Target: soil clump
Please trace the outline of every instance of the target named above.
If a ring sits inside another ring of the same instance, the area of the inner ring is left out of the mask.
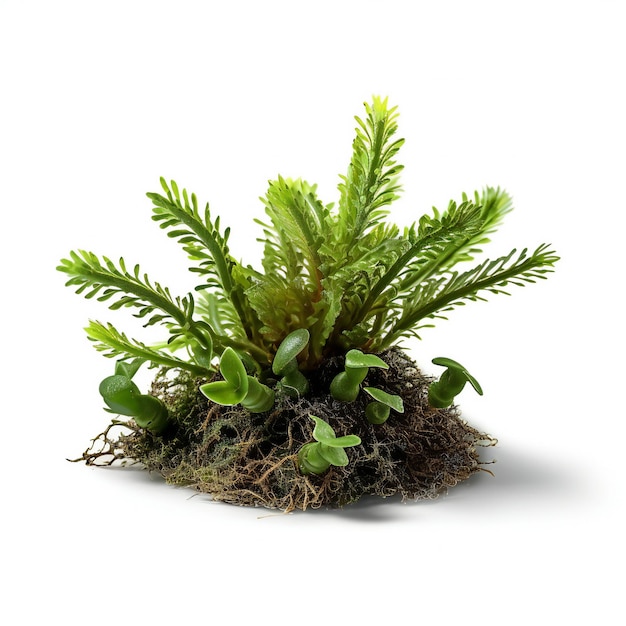
[[[206,381],[183,372],[160,370],[150,392],[164,401],[176,423],[169,432],[156,436],[129,423],[115,422],[94,441],[94,446],[80,458],[93,465],[111,464],[116,461],[135,462],[161,475],[171,484],[189,486],[210,495],[213,499],[239,505],[258,506],[285,511],[323,507],[341,507],[369,495],[385,497],[399,494],[405,500],[433,498],[484,468],[476,447],[494,445],[495,439],[475,429],[462,420],[458,408],[434,409],[428,405],[428,386],[432,382],[401,349],[394,348],[380,355],[390,369],[371,369],[364,384],[403,397],[404,414],[393,412],[383,425],[371,425],[365,419],[365,406],[372,399],[362,392],[354,403],[337,402],[328,392],[331,380],[343,367],[343,358],[331,359],[309,376],[311,391],[306,397],[296,398],[278,395],[274,408],[267,413],[253,414],[240,406],[222,406],[209,402],[197,388]],[[314,424],[308,415],[316,415],[330,424],[338,436],[357,434],[363,443],[346,450],[350,461],[346,467],[332,467],[322,475],[303,475],[298,468],[297,452],[305,444],[311,442]],[[128,426],[129,430],[113,438],[113,426]]]

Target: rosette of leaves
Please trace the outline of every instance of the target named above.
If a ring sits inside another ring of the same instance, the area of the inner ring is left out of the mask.
[[[398,154],[404,141],[396,136],[398,112],[384,99],[375,96],[358,122],[350,162],[339,184],[338,204],[323,203],[315,186],[303,180],[279,177],[271,181],[263,201],[266,218],[259,221],[263,251],[260,267],[254,268],[235,259],[229,249],[230,230],[209,208],[175,183],[161,179],[161,191],[147,194],[152,205],[152,219],[173,239],[180,243],[198,280],[194,292],[178,295],[151,279],[138,265],[84,251],[72,251],[58,266],[78,293],[109,305],[110,310],[129,309],[147,325],[162,328],[163,340],[155,345],[129,336],[110,322],[90,321],[87,336],[104,355],[124,362],[139,358],[153,366],[184,369],[200,377],[212,377],[219,369],[219,360],[236,354],[248,371],[241,381],[244,388],[249,375],[262,381],[272,379],[272,365],[284,340],[293,333],[306,333],[306,346],[292,350],[278,371],[286,387],[306,389],[301,380],[329,359],[356,349],[365,354],[378,354],[407,337],[413,337],[455,308],[547,277],[558,257],[547,244],[484,260],[461,270],[475,259],[512,206],[511,197],[501,188],[488,187],[414,219],[411,215],[403,228],[387,221],[389,207],[400,193]]]

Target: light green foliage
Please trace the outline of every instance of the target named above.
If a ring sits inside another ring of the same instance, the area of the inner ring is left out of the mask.
[[[315,441],[302,446],[298,454],[298,460],[300,469],[303,474],[320,474],[326,471],[331,465],[343,467],[347,465],[349,461],[344,448],[360,445],[361,441],[357,435],[348,435],[340,437],[336,437],[334,430],[327,422],[316,416],[310,414],[310,418],[316,423],[312,434]]]
[[[476,379],[459,363],[451,359],[444,357],[437,357],[431,361],[437,365],[443,366],[447,368],[443,373],[438,381],[433,382],[429,389],[429,402],[431,406],[438,408],[442,408],[450,406],[454,401],[455,396],[461,392],[468,381],[479,395],[483,395],[482,388]]]
[[[366,408],[366,417],[369,422],[373,424],[383,424],[389,417],[391,409],[399,413],[404,413],[404,405],[401,397],[397,395],[388,393],[377,388],[365,387],[363,390],[371,396],[375,401],[368,404]]]
[[[299,329],[290,333],[281,343],[274,357],[272,368],[274,374],[283,376],[279,384],[281,389],[288,395],[297,397],[306,394],[309,390],[309,384],[307,379],[300,371],[298,365],[297,358],[307,346],[310,337],[309,332],[305,329]]]
[[[79,294],[107,303],[110,309],[130,308],[148,326],[163,327],[164,335],[156,346],[129,337],[110,323],[90,322],[87,335],[104,355],[124,360],[142,358],[154,365],[183,368],[198,376],[211,376],[221,356],[221,365],[235,352],[255,379],[266,380],[272,372],[282,377],[276,389],[301,395],[307,391],[307,374],[332,357],[354,354],[370,355],[384,351],[405,337],[414,336],[454,308],[493,294],[507,293],[511,285],[521,286],[546,277],[559,257],[545,244],[532,251],[513,252],[460,271],[457,264],[473,261],[513,205],[507,192],[491,186],[421,217],[403,228],[386,221],[390,203],[400,195],[398,153],[404,141],[396,137],[398,112],[383,99],[375,96],[358,122],[350,162],[340,181],[338,205],[326,204],[318,198],[316,186],[299,179],[278,178],[270,182],[263,201],[266,217],[261,224],[263,249],[262,267],[258,270],[234,260],[229,250],[230,231],[206,206],[201,210],[196,196],[161,178],[161,193],[149,193],[154,221],[182,246],[198,279],[196,292],[174,297],[168,288],[150,280],[140,267],[82,251],[72,251],[58,266]],[[248,384],[248,393],[266,394],[247,374],[238,382],[224,381],[223,398],[238,397]],[[347,365],[343,385],[357,392],[369,365]]]
[[[164,288],[158,283],[152,283],[146,274],[142,275],[139,264],[135,265],[132,271],[128,271],[124,259],[120,259],[118,265],[105,256],[101,260],[93,253],[82,251],[77,252],[71,251],[69,259],[63,259],[57,269],[71,275],[66,285],[77,286],[76,293],[83,293],[87,299],[97,296],[97,300],[102,302],[111,300],[110,309],[115,310],[124,307],[137,308],[136,317],[146,319],[145,327],[160,324],[169,331],[168,342],[174,344],[182,342],[189,348],[190,364],[194,370],[198,366],[204,369],[206,361],[210,360],[213,348],[212,330],[205,321],[194,319],[195,302],[191,293],[182,298],[172,296],[168,288]],[[116,355],[124,352],[122,345],[127,342],[122,333],[116,333],[117,337],[112,347]],[[100,332],[94,339],[107,344],[107,332]],[[136,354],[132,348],[127,350],[127,356]]]
[[[241,359],[233,349],[229,347],[224,350],[220,362],[220,371],[224,380],[207,383],[200,386],[200,391],[208,398],[216,403],[229,406],[240,404],[254,413],[264,412],[270,409],[274,403],[274,392],[268,387],[258,381],[255,377],[248,375]]]
[[[100,383],[99,391],[110,411],[125,416],[133,417],[137,425],[156,434],[163,432],[169,424],[169,415],[166,407],[159,399],[151,395],[143,394],[131,379],[144,361],[143,359],[136,359],[130,363],[118,361],[115,368],[115,374],[106,378]]]
[[[361,384],[367,375],[369,368],[376,367],[388,369],[388,365],[381,359],[375,355],[371,354],[365,354],[358,350],[354,349],[347,352],[345,360],[344,371],[336,375],[331,383],[330,390],[331,394],[335,399],[347,402],[351,402],[355,401],[358,395]]]

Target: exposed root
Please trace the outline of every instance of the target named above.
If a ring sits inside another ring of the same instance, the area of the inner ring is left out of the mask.
[[[71,462],[77,462],[84,461],[87,465],[104,467],[114,465],[118,460],[123,464],[129,461],[132,463],[138,462],[127,457],[123,449],[123,443],[124,434],[119,434],[114,438],[110,434],[113,429],[127,429],[135,433],[139,432],[138,427],[132,422],[126,422],[113,420],[104,431],[92,439],[89,447],[82,453],[81,457],[74,459],[67,459]]]

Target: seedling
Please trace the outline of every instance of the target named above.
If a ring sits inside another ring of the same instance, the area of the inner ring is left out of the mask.
[[[344,448],[356,446],[361,443],[361,439],[355,435],[348,435],[340,437],[336,437],[334,430],[327,422],[316,416],[309,416],[315,423],[313,437],[316,442],[303,445],[298,454],[299,467],[303,474],[323,474],[331,465],[342,467],[348,465],[349,460]]]
[[[130,363],[118,361],[115,367],[115,374],[104,379],[99,386],[99,391],[109,410],[120,415],[133,417],[138,426],[146,429],[155,434],[160,434],[166,429],[170,422],[167,407],[156,397],[141,393],[136,384],[131,379],[144,361],[140,359],[136,359]]]
[[[366,377],[370,368],[374,367],[379,368],[388,369],[388,365],[380,358],[373,354],[365,354],[359,350],[353,349],[346,354],[345,360],[344,371],[337,374],[331,383],[330,390],[331,394],[335,399],[347,402],[354,402],[358,395],[361,384]]]
[[[436,408],[441,408],[448,407],[452,405],[456,396],[462,391],[468,381],[479,395],[483,395],[482,388],[476,379],[459,363],[451,359],[443,357],[439,357],[432,360],[433,363],[447,368],[443,373],[438,381],[432,383],[429,389],[429,401],[430,405]]]
[[[220,363],[220,372],[224,380],[206,383],[200,387],[200,391],[209,399],[219,404],[229,406],[240,404],[255,414],[271,409],[274,403],[274,392],[268,387],[258,381],[255,377],[248,375],[241,359],[231,347],[224,349]]]

